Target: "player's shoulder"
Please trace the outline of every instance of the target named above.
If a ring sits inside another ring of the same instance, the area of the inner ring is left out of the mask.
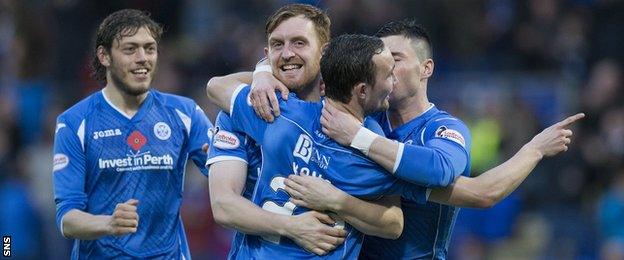
[[[427,127],[437,127],[443,125],[447,125],[461,128],[467,130],[468,128],[465,122],[458,118],[445,111],[441,110],[439,110],[427,120]]]
[[[438,110],[435,114],[428,119],[423,135],[426,139],[437,138],[444,138],[458,143],[465,147],[470,147],[471,139],[470,131],[466,123],[460,119],[443,110]]]
[[[152,94],[155,100],[166,107],[179,110],[185,112],[189,113],[196,109],[201,109],[196,103],[193,99],[186,97],[174,94],[169,93],[161,92],[157,90],[151,90]]]
[[[79,124],[88,117],[92,113],[94,112],[98,102],[101,102],[101,90],[93,93],[87,97],[81,100],[63,112],[57,117],[57,121],[66,125],[72,126],[72,128]]]
[[[320,120],[320,115],[323,105],[322,101],[320,102],[311,102],[303,100],[299,98],[291,92],[287,100],[283,100],[278,94],[278,100],[280,103],[280,113],[290,119],[299,122],[305,122],[312,123],[316,121]]]
[[[219,111],[215,120],[215,126],[219,126],[219,127],[231,129],[232,125],[231,118],[228,114],[223,111]]]

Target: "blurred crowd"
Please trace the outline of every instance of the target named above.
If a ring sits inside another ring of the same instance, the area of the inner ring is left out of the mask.
[[[429,84],[430,100],[468,123],[473,137],[472,162],[475,176],[509,158],[537,132],[568,115],[581,111],[588,115],[574,130],[573,144],[566,153],[542,162],[520,188],[500,204],[488,210],[461,210],[450,248],[452,259],[544,258],[549,259],[624,259],[624,61],[624,2],[615,0],[446,0],[440,1],[322,0],[300,2],[316,5],[327,11],[332,20],[333,36],[345,33],[374,33],[385,21],[412,18],[423,24],[432,36],[435,67],[434,80]],[[20,259],[68,259],[70,242],[61,236],[54,223],[54,207],[52,184],[52,147],[56,116],[72,104],[102,87],[90,78],[89,64],[93,53],[92,38],[95,27],[105,16],[118,9],[135,8],[149,11],[154,19],[165,26],[166,31],[160,47],[159,67],[153,88],[193,97],[213,120],[217,111],[206,100],[203,87],[210,77],[250,69],[262,56],[265,43],[264,21],[276,8],[292,1],[280,0],[194,0],[172,1],[120,0],[100,1],[60,0],[0,0],[0,200],[0,234],[13,237],[12,253]],[[206,178],[190,166],[187,176],[182,213],[193,256],[198,259],[222,259],[227,255],[231,231],[218,227],[212,219]]]

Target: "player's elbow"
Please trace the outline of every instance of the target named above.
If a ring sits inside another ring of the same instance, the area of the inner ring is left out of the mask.
[[[383,232],[380,232],[379,237],[387,239],[391,239],[393,240],[397,239],[401,236],[404,226],[404,218],[402,210],[400,208],[396,208],[398,209],[391,213],[393,215],[390,222],[386,224],[383,228]]]
[[[222,77],[212,77],[208,82],[206,85],[206,92],[208,100],[214,103],[218,101],[217,99],[218,91],[219,93],[218,87],[221,80],[222,82]]]
[[[490,191],[485,192],[479,193],[478,197],[474,205],[477,208],[483,209],[487,209],[492,207],[497,204],[500,200],[499,196],[494,192]]]
[[[226,199],[213,199],[211,203],[211,205],[214,221],[219,225],[228,228],[232,227],[233,223],[231,214],[229,213],[228,206],[228,200]]]
[[[401,236],[404,226],[402,219],[401,219],[400,223],[395,223],[388,228],[388,232],[389,231],[385,237],[382,237],[386,239],[390,239],[394,240],[397,239]]]

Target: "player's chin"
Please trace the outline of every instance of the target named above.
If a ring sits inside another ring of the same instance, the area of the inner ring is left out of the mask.
[[[389,99],[385,99],[380,106],[379,110],[377,111],[385,111],[389,109],[389,104],[390,104],[388,100]]]
[[[143,82],[141,83],[136,83],[131,86],[130,86],[129,90],[130,94],[137,96],[146,93],[149,89],[150,84],[147,82]]]

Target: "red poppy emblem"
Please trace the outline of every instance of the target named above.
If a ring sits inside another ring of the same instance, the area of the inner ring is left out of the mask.
[[[128,145],[134,150],[137,151],[143,147],[147,142],[147,140],[145,136],[141,134],[138,130],[134,130],[130,135],[127,140]]]

